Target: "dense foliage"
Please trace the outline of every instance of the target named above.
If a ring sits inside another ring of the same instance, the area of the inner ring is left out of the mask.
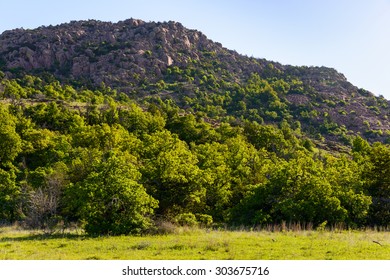
[[[137,104],[126,95],[105,87],[98,90],[76,89],[70,86],[32,76],[11,80],[3,78],[0,89],[0,222],[21,221],[27,226],[45,229],[73,222],[80,223],[89,234],[120,234],[137,233],[153,228],[157,221],[166,220],[180,224],[252,226],[284,222],[310,222],[315,225],[340,223],[353,227],[380,225],[388,226],[390,222],[390,145],[379,143],[370,144],[360,136],[350,137],[341,150],[324,149],[301,131],[301,124],[293,119],[280,101],[279,96],[294,88],[299,91],[299,83],[295,81],[274,80],[273,85],[254,74],[246,85],[240,88],[233,94],[212,102],[213,107],[207,105],[207,98],[218,98],[206,95],[202,98],[187,99],[190,110],[183,111],[171,97],[163,100],[159,95],[151,96]],[[264,115],[273,120],[272,124],[262,123]],[[205,81],[212,86],[212,78],[208,77]],[[233,101],[225,101],[234,95]]]

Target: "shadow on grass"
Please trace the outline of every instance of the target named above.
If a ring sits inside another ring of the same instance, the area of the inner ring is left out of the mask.
[[[66,239],[71,240],[75,240],[80,239],[78,240],[83,240],[87,238],[91,238],[93,237],[84,234],[70,233],[56,233],[52,234],[40,233],[31,233],[24,236],[6,237],[0,237],[0,242],[21,241],[28,241],[45,240]]]

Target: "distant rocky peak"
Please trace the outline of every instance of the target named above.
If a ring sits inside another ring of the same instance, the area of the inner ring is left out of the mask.
[[[93,20],[72,22],[55,26],[42,27],[31,30],[17,29],[4,32],[0,37],[0,53],[3,70],[22,69],[26,71],[50,71],[60,79],[88,77],[94,85],[99,85],[103,82],[109,85],[122,87],[126,84],[138,82],[134,78],[142,79],[149,73],[153,73],[153,80],[161,79],[161,72],[174,63],[180,65],[187,62],[191,59],[199,59],[199,51],[206,49],[215,49],[215,44],[207,39],[204,35],[197,31],[185,29],[180,23],[171,21],[162,23],[146,22],[136,19],[128,19],[117,23],[105,22]]]

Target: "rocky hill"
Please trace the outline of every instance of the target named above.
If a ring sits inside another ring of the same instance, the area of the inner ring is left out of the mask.
[[[389,101],[353,85],[334,69],[323,67],[296,67],[240,55],[210,40],[200,32],[187,29],[175,22],[155,23],[131,19],[117,23],[83,21],[29,30],[11,30],[0,35],[0,224],[17,222],[27,228],[40,229],[48,233],[63,231],[65,226],[80,226],[88,234],[95,236],[110,235],[166,233],[178,226],[236,228],[286,224],[299,225],[310,224],[323,230],[325,225],[345,225],[348,229],[373,227],[386,229],[390,223],[389,209],[390,147]]]
[[[219,54],[226,53],[233,59],[238,55],[223,49],[220,44],[216,44],[209,40],[202,33],[186,29],[179,23],[174,22],[162,23],[147,23],[140,20],[131,19],[113,24],[108,22],[92,21],[84,21],[74,22],[53,27],[43,27],[33,30],[18,29],[4,32],[1,36],[0,52],[2,59],[2,65],[9,69],[18,69],[42,71],[50,71],[60,78],[75,79],[86,78],[91,80],[94,85],[99,85],[103,82],[111,86],[128,87],[130,82],[135,82],[146,77],[152,82],[162,78],[162,74],[170,65],[185,66],[191,59],[200,60],[204,56],[203,52],[215,52]]]
[[[199,31],[187,29],[177,22],[156,23],[133,19],[115,23],[96,21],[77,21],[56,26],[41,27],[33,30],[18,29],[4,32],[0,37],[0,69],[9,78],[21,77],[27,73],[40,76],[50,74],[63,83],[68,83],[78,87],[98,88],[104,85],[125,93],[134,98],[141,99],[155,97],[164,99],[171,98],[181,107],[192,112],[202,112],[207,117],[217,119],[229,117],[276,124],[286,119],[291,125],[298,121],[305,132],[317,141],[338,142],[348,142],[349,136],[360,134],[372,141],[388,141],[390,128],[390,102],[382,97],[378,97],[349,83],[345,77],[334,69],[323,67],[296,67],[244,56],[225,48],[220,44],[212,41]]]

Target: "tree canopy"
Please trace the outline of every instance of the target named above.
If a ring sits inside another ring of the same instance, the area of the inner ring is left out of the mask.
[[[138,103],[112,90],[95,90],[77,89],[57,83],[47,83],[35,77],[26,77],[22,80],[4,80],[5,90],[1,93],[0,115],[0,221],[9,223],[18,221],[32,227],[45,227],[78,222],[90,234],[136,234],[152,228],[161,219],[181,224],[252,226],[284,222],[309,222],[315,225],[342,223],[350,227],[387,226],[390,222],[390,146],[383,143],[370,143],[360,136],[345,138],[345,145],[330,149],[319,139],[310,137],[301,130],[301,123],[290,118],[289,114],[279,102],[287,92],[303,90],[298,81],[264,80],[253,74],[247,84],[212,104],[220,103],[222,107],[208,107],[206,99],[212,97],[204,95],[193,109],[182,110],[173,99],[161,99],[158,95]],[[41,100],[28,98],[38,91],[45,97]],[[207,77],[208,86],[216,86],[212,78]],[[266,118],[272,119],[274,123],[263,123]],[[188,104],[195,101],[187,99]]]

